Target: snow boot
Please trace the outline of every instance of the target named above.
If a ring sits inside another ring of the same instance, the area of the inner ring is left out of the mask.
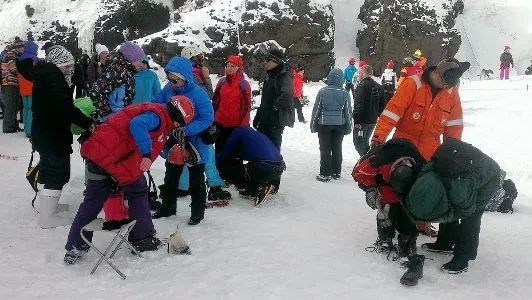
[[[81,250],[76,248],[67,251],[64,257],[64,261],[67,265],[71,265],[75,264],[79,261],[82,260],[89,251],[89,247],[85,248],[87,249],[81,249]]]
[[[172,234],[170,236],[168,240],[168,253],[183,255],[188,255],[192,254],[189,247],[181,235],[178,228],[176,228],[176,231]]]
[[[332,176],[331,176],[333,180],[338,180],[342,177],[341,176],[340,174],[332,174]]]
[[[217,186],[209,188],[208,199],[208,201],[213,201],[224,200],[226,201],[231,200],[231,193],[227,191],[223,190],[221,186]]]
[[[39,224],[43,229],[47,229],[64,226],[70,225],[74,219],[60,217],[57,213],[58,204],[62,191],[60,190],[55,190],[43,189],[38,193],[39,203]]]
[[[453,252],[453,248],[452,246],[446,247],[441,245],[437,242],[433,242],[435,243],[426,243],[422,244],[421,248],[429,252],[447,254],[452,254]]]
[[[331,180],[331,176],[327,176],[319,174],[319,175],[316,176],[316,180],[323,182],[329,182]]]
[[[130,241],[131,245],[139,252],[151,251],[155,251],[159,249],[162,245],[161,241],[155,236],[150,236],[143,239],[134,240]]]
[[[198,224],[202,221],[204,217],[203,216],[193,217],[191,216],[189,219],[188,223],[186,224],[193,226]]]
[[[452,274],[457,274],[468,271],[468,260],[453,257],[454,258],[449,262],[441,266],[441,271],[445,273]]]
[[[63,212],[67,212],[69,209],[69,205],[67,204],[58,203],[56,211],[58,213]],[[44,189],[44,184],[40,183],[37,183],[37,187],[38,191],[40,191]]]
[[[239,192],[240,197],[244,198],[242,199],[255,200],[257,193],[256,189],[252,188],[247,188],[244,190]]]
[[[417,285],[419,279],[423,278],[423,268],[425,257],[422,255],[413,254],[408,257],[408,269],[403,275],[400,280],[400,284],[407,286],[413,286]]]
[[[498,212],[505,213],[509,213],[507,212],[513,213],[513,203],[516,198],[518,194],[517,190],[515,185],[511,179],[504,180],[503,187],[503,188],[505,192],[503,197],[503,201],[502,202],[497,210]]]
[[[400,234],[399,233],[398,240],[398,245],[397,252],[398,258],[405,258],[416,253],[417,234],[412,235]]]
[[[257,191],[254,206],[258,207],[262,205],[269,200],[269,198],[273,189],[273,185],[269,184],[259,184],[257,187]]]

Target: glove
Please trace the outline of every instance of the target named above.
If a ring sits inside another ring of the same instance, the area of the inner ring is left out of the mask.
[[[367,205],[374,210],[378,208],[377,207],[380,203],[380,196],[376,188],[369,188],[371,189],[367,189],[366,192],[365,197]]]
[[[375,148],[383,144],[383,143],[377,140],[372,140],[370,144],[369,150],[370,148],[370,150]]]
[[[80,135],[77,140],[80,143],[78,144],[82,144],[87,141],[90,137],[92,133],[92,132],[88,130],[89,131],[86,131],[81,134]]]
[[[429,237],[436,237],[438,236],[438,232],[434,226],[430,223],[425,223],[419,222],[421,223],[416,223],[416,225],[418,232]]]
[[[186,134],[184,131],[183,127],[179,127],[169,133],[168,135],[168,139],[166,145],[170,147],[170,148],[177,144],[182,146],[185,142],[186,138]]]

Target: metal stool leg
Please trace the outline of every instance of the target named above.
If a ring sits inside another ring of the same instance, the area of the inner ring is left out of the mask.
[[[107,248],[104,253],[103,253],[89,241],[84,237],[83,233],[83,229],[82,228],[81,236],[84,241],[101,256],[97,263],[94,267],[91,272],[91,274],[95,274],[94,273],[103,260],[105,260],[115,271],[118,275],[122,277],[122,279],[126,279],[126,275],[125,275],[116,267],[112,264],[112,263],[106,256],[109,251],[114,244],[119,235],[117,232],[117,234]]]
[[[135,223],[134,223],[129,226],[124,234],[123,235],[120,231],[119,233],[121,240],[117,246],[114,250],[109,257],[109,258],[113,258],[113,257],[117,251],[118,251],[120,246],[125,242],[128,247],[129,248],[137,255],[140,257],[142,257],[142,255],[131,245],[127,239],[127,238]]]

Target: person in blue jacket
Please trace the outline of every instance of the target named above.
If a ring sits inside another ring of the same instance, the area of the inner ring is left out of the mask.
[[[282,156],[279,150],[270,140],[266,135],[257,131],[249,126],[235,128],[217,158],[217,164],[221,177],[237,186],[246,186],[246,189],[239,194],[245,198],[250,198],[255,200],[255,206],[259,206],[266,202],[273,189],[273,182],[280,179],[282,173],[285,169],[285,164]],[[237,159],[249,162],[246,165],[233,163]]]
[[[355,65],[356,61],[354,57],[350,57],[348,61],[349,65],[344,69],[345,89],[351,92],[352,93],[354,93],[354,86],[353,79],[354,79],[357,72],[357,69]]]
[[[161,91],[161,85],[158,77],[156,73],[150,69],[149,62],[149,57],[145,56],[142,62],[143,66],[134,76],[135,84],[135,94],[133,100],[133,104],[137,104],[147,102],[151,102],[156,95]]]
[[[209,155],[209,149],[200,136],[213,122],[214,118],[214,113],[212,104],[206,91],[195,83],[193,75],[192,65],[190,60],[180,57],[174,57],[169,62],[165,68],[166,75],[169,82],[163,88],[154,98],[152,102],[159,103],[168,103],[173,96],[180,95],[186,96],[192,101],[195,108],[195,112],[193,120],[183,128],[183,133],[198,151],[201,158],[196,165],[189,167],[189,188],[192,201],[191,210],[192,213],[188,225],[196,225],[204,218],[204,214],[206,198],[206,190],[204,173],[205,169],[205,160]],[[175,215],[176,209],[178,182],[181,171],[177,166],[167,162],[165,176],[165,188],[160,209],[153,216],[154,219]]]

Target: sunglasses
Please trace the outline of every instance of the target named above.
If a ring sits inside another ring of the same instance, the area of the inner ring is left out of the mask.
[[[183,80],[179,78],[180,79],[172,79],[168,77],[166,79],[173,84],[177,84],[179,81],[183,81]]]

